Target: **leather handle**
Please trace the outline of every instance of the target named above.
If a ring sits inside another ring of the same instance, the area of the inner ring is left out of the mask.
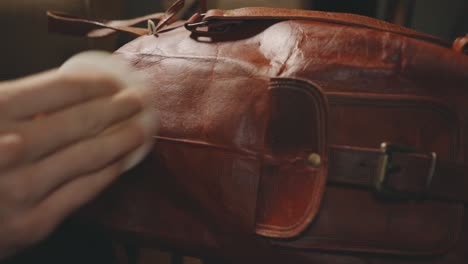
[[[156,26],[154,30],[157,32],[161,30],[164,27],[171,24],[175,15],[177,15],[180,11],[185,5],[185,0],[177,0],[167,9],[164,16],[159,22]],[[201,13],[205,13],[207,11],[207,7],[206,0],[199,0],[195,1],[198,2],[200,11]]]
[[[117,32],[122,32],[131,34],[136,36],[140,36],[148,34],[148,30],[143,28],[133,27],[135,25],[142,22],[153,19],[156,20],[160,20],[164,17],[165,13],[157,13],[145,16],[127,20],[114,20],[110,21],[100,20],[95,20],[87,19],[65,13],[49,11],[47,13],[49,31],[54,32],[74,35],[79,36],[86,36],[92,38],[104,37]]]
[[[300,10],[279,8],[257,7],[249,7],[230,10],[226,10],[210,9],[203,17],[204,25],[208,25],[210,21],[233,21],[237,22],[240,21],[266,19],[273,20],[306,20],[331,23],[371,29],[397,34],[426,41],[446,47],[450,47],[451,43],[437,37],[418,32],[414,30],[376,19],[359,15],[351,14],[340,14],[329,12],[323,12],[308,10]]]
[[[48,11],[47,14],[49,31],[52,32],[82,36],[86,36],[92,38],[106,37],[117,32],[122,32],[131,34],[136,36],[140,36],[148,34],[156,34],[174,21],[174,18],[185,5],[185,0],[176,0],[168,9],[165,13],[156,13],[144,16],[126,20],[112,20],[108,21],[104,20],[96,20],[88,19],[60,12]],[[150,30],[133,26],[149,20],[157,20],[159,24],[155,25],[150,23]],[[206,0],[197,0],[202,13],[206,12],[207,7]]]

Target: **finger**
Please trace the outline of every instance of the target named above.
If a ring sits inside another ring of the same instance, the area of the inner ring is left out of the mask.
[[[36,160],[44,156],[69,145],[82,139],[97,135],[107,128],[121,121],[128,119],[142,110],[142,104],[137,95],[133,92],[128,90],[109,97],[101,98],[56,112],[43,118],[27,121],[21,126],[19,131],[26,141],[28,146],[27,161]]]
[[[15,223],[15,229],[19,231],[19,241],[28,241],[32,243],[39,241],[49,234],[63,219],[81,206],[95,197],[100,192],[112,183],[121,173],[121,162],[116,162],[108,166],[95,172],[83,175],[64,185],[58,189],[36,206],[26,213],[19,219]]]
[[[52,216],[55,216],[56,221],[59,221],[85,203],[89,201],[113,182],[120,174],[122,172],[121,167],[122,166],[121,162],[117,162],[109,166],[96,172],[81,176],[65,185],[54,192],[38,207],[47,212],[50,212]]]
[[[26,171],[21,173],[23,181],[31,186],[34,186],[34,197],[30,201],[37,201],[42,199],[61,185],[81,175],[89,173],[103,168],[123,157],[145,143],[145,137],[144,132],[141,127],[131,121],[130,123],[124,125],[108,134],[98,136],[75,144],[63,150],[57,152],[45,159],[34,165],[29,167]]]
[[[24,152],[24,142],[22,138],[17,134],[7,134],[3,135],[0,135],[0,177],[2,175],[1,171],[6,169],[13,165],[23,156]]]
[[[7,99],[4,98],[3,109],[8,116],[13,119],[22,119],[32,117],[40,113],[56,111],[65,107],[79,103],[93,98],[112,94],[121,89],[121,85],[110,76],[90,71],[75,73],[59,73],[55,71],[50,71],[45,73],[40,74],[9,83],[3,85],[0,89]]]

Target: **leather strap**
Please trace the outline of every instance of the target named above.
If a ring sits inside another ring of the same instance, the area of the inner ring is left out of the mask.
[[[200,12],[202,13],[206,13],[208,9],[207,8],[207,4],[206,0],[198,0]]]
[[[174,18],[182,9],[185,5],[185,0],[177,0],[168,8],[164,14],[163,18],[159,21],[158,25],[155,26],[154,30],[156,33],[161,31],[164,27],[169,25],[173,23],[174,22]],[[195,2],[197,2],[199,6],[200,12],[205,13],[206,11],[207,6],[206,4],[206,0],[198,0]]]
[[[393,167],[388,170],[384,184],[386,188],[391,189],[394,193],[410,194],[431,199],[456,201],[468,203],[468,168],[466,165],[435,159],[432,154],[394,152],[391,154]],[[328,180],[330,184],[350,185],[361,188],[373,188],[373,182],[379,171],[381,165],[380,160],[384,154],[381,150],[341,146],[331,146],[329,154],[330,162]]]
[[[426,41],[447,47],[451,47],[451,43],[439,38],[412,30],[404,27],[368,17],[352,14],[342,14],[327,12],[323,12],[307,10],[299,10],[278,8],[258,7],[249,7],[231,10],[220,10],[216,9],[210,10],[205,14],[203,21],[230,20],[237,21],[242,20],[265,19],[288,20],[307,20],[347,25],[350,26],[366,28],[393,33]]]
[[[54,32],[94,38],[104,37],[117,32],[122,32],[131,34],[136,36],[140,36],[148,34],[148,30],[143,28],[132,27],[137,24],[149,20],[160,20],[166,15],[163,13],[156,13],[145,16],[127,20],[115,20],[111,21],[101,20],[92,20],[83,18],[60,12],[47,11],[49,31]]]
[[[375,19],[363,16],[351,14],[342,14],[305,10],[259,7],[250,7],[231,10],[221,10],[215,9],[207,11],[204,16],[194,15],[189,21],[189,23],[195,23],[194,18],[203,18],[204,22],[224,20],[224,23],[217,23],[217,25],[227,25],[230,20],[233,24],[244,20],[265,19],[288,20],[307,20],[332,23],[341,24],[378,30],[402,35],[423,40],[444,46],[462,49],[466,44],[466,37],[456,41],[453,45],[439,38],[396,25]],[[149,30],[132,26],[148,20],[157,20],[159,21],[152,33],[159,32],[166,26],[172,23],[176,14],[182,9],[185,4],[185,0],[178,0],[164,13],[156,13],[145,16],[127,20],[115,20],[111,21],[86,19],[71,15],[59,12],[47,12],[49,27],[49,31],[53,32],[83,36],[94,38],[107,36],[116,32],[123,32],[137,36],[147,35]],[[201,11],[206,9],[206,0],[198,0]],[[196,27],[190,26],[185,27],[196,32]],[[207,22],[200,25],[206,26]]]
[[[183,0],[177,0],[168,8],[164,14],[164,16],[155,27],[155,32],[157,32],[165,26],[169,25],[172,21],[176,14],[184,7],[185,3],[185,1]]]

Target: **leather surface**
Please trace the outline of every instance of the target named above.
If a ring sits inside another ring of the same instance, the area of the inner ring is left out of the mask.
[[[245,21],[220,34],[204,36],[179,28],[154,36],[142,36],[118,50],[115,55],[129,61],[149,78],[154,92],[154,104],[161,114],[161,130],[153,153],[140,168],[118,182],[82,214],[83,218],[124,234],[128,238],[178,248],[193,254],[217,254],[245,262],[300,263],[466,263],[467,230],[468,218],[464,216],[464,203],[457,201],[443,201],[428,199],[421,201],[384,201],[367,188],[337,185],[330,182],[324,187],[327,173],[337,173],[340,165],[329,160],[328,147],[341,146],[376,149],[384,141],[411,145],[424,152],[436,152],[441,159],[461,163],[465,162],[468,148],[465,136],[468,126],[466,100],[468,93],[468,57],[445,46],[373,27],[357,27],[334,23],[299,20],[282,21],[265,19]],[[324,160],[317,169],[305,165],[309,153],[319,153]],[[434,187],[447,184],[450,189],[450,181],[441,180]]]

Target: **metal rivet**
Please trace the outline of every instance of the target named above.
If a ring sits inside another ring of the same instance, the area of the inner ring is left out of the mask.
[[[316,167],[320,166],[321,162],[321,157],[320,155],[316,153],[313,153],[308,156],[307,161],[308,165],[312,167]]]

